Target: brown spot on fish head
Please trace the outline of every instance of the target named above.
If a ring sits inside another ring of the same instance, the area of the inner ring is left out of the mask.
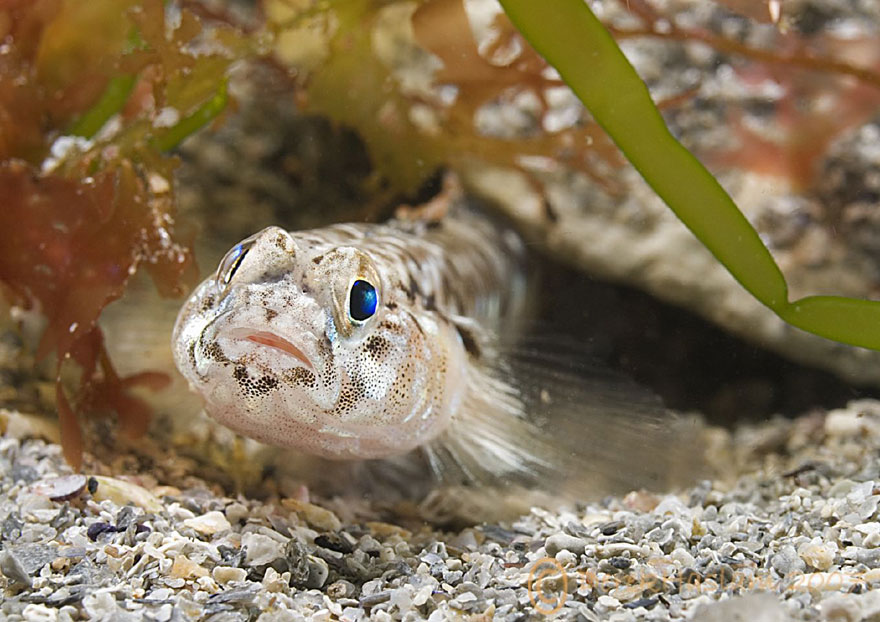
[[[233,371],[233,376],[236,380],[242,393],[246,397],[255,398],[262,397],[279,387],[278,379],[274,375],[268,374],[264,374],[257,377],[252,377],[245,366],[241,365],[237,365]]]
[[[274,310],[269,308],[265,308],[265,318],[267,323],[272,321],[278,314],[278,312]]]
[[[391,343],[386,338],[376,335],[372,335],[364,341],[364,348],[373,360],[378,361],[382,359],[390,350]]]
[[[310,370],[303,367],[296,367],[284,371],[282,375],[282,379],[285,383],[296,386],[305,386],[313,389],[316,385],[316,375]]]
[[[201,308],[200,312],[204,313],[210,310],[214,307],[216,299],[214,295],[210,294],[205,296],[202,300]]]
[[[197,373],[202,381],[205,378],[198,372],[198,368],[196,360],[196,349],[197,341],[193,340],[188,345],[186,350],[187,352],[187,356],[191,369]]]
[[[366,384],[362,379],[358,378],[348,383],[343,386],[338,399],[335,410],[339,414],[347,413],[356,407],[366,396]]]
[[[211,341],[202,343],[201,349],[201,354],[205,357],[221,363],[226,363],[230,362],[228,358],[217,341]]]

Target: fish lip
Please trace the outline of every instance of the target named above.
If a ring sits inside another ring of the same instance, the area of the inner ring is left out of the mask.
[[[295,358],[309,369],[314,372],[314,365],[302,349],[287,339],[271,331],[260,329],[241,328],[231,331],[230,336],[236,339],[250,341],[259,345],[275,349]]]

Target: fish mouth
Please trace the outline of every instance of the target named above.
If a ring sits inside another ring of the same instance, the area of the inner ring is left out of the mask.
[[[274,333],[262,330],[241,329],[235,332],[234,337],[238,339],[250,341],[258,344],[279,350],[284,353],[293,357],[306,366],[309,370],[314,371],[314,366],[306,354],[298,347],[286,339]]]

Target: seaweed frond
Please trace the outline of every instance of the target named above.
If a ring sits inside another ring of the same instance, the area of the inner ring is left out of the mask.
[[[166,152],[220,114],[227,107],[226,72],[235,60],[250,52],[250,42],[226,24],[206,29],[191,12],[160,0],[93,0],[89,2],[39,0],[23,3],[7,3],[0,13],[4,45],[0,57],[0,253],[0,286],[13,303],[42,313],[47,323],[36,353],[40,358],[55,354],[56,393],[65,457],[77,467],[83,450],[78,418],[86,413],[115,411],[125,434],[142,434],[149,420],[149,407],[127,391],[134,385],[160,388],[163,375],[150,372],[119,378],[110,362],[97,321],[102,309],[121,296],[135,271],[145,267],[163,295],[178,295],[187,290],[197,276],[190,241],[176,221],[173,180],[177,160]],[[61,381],[72,373],[79,378],[71,388]]]

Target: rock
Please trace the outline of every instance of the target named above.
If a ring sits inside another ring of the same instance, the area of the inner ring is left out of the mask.
[[[772,556],[770,562],[772,566],[780,575],[784,577],[790,574],[803,572],[806,566],[803,560],[801,560],[793,546],[789,544],[785,544],[776,554]]]
[[[57,502],[69,500],[79,495],[86,490],[87,480],[86,476],[78,474],[74,474],[46,479],[36,483],[32,486],[32,490],[38,494],[42,494]]]
[[[170,575],[175,578],[190,579],[202,577],[208,575],[208,570],[202,566],[192,561],[184,555],[176,555],[170,571]]]
[[[54,443],[60,442],[60,431],[56,421],[35,415],[30,415],[4,409],[0,409],[0,427],[5,427],[4,434],[12,438],[22,439],[29,438],[41,438]]]
[[[20,576],[22,572],[26,575],[34,575],[44,566],[60,556],[56,546],[37,543],[29,543],[9,546],[4,552],[2,569],[5,575],[7,569],[15,576]]]
[[[88,594],[83,600],[83,606],[90,619],[99,620],[126,620],[131,618],[125,612],[121,611],[111,591],[107,590],[101,590]]]
[[[211,573],[214,580],[219,584],[224,585],[233,582],[244,582],[247,576],[247,572],[244,569],[225,566],[215,566]]]
[[[696,611],[690,622],[788,622],[789,618],[777,597],[770,594],[759,593],[733,597],[727,600],[706,605],[701,605]]]
[[[31,583],[30,573],[26,569],[19,558],[14,555],[8,550],[0,551],[0,572],[9,580],[13,583],[18,583],[29,587]]]
[[[310,525],[318,529],[326,531],[336,531],[342,528],[342,524],[339,519],[333,512],[310,503],[291,498],[286,498],[281,501],[282,506],[295,512],[301,517]]]
[[[827,622],[859,622],[863,619],[861,606],[857,596],[853,595],[835,595],[822,602],[820,606],[820,610],[824,620]]]
[[[216,511],[211,511],[199,516],[184,520],[184,525],[193,529],[203,535],[211,535],[232,529],[231,525],[222,512]]]
[[[92,496],[97,501],[109,500],[123,507],[130,503],[152,513],[157,513],[161,511],[163,506],[160,500],[145,488],[127,481],[104,476],[93,476],[99,485]]]
[[[305,582],[305,587],[312,589],[317,589],[323,587],[329,575],[329,567],[326,561],[318,557],[309,555],[308,558],[308,568],[309,572],[307,580]]]
[[[225,508],[225,515],[228,521],[231,523],[237,524],[246,519],[249,513],[248,508],[240,503],[233,503]]]
[[[564,550],[579,554],[583,554],[588,543],[586,539],[568,535],[563,533],[559,533],[548,537],[545,542],[545,548],[548,556],[554,557],[559,551]]]
[[[804,546],[798,551],[801,558],[805,563],[814,568],[821,571],[828,570],[834,562],[834,558],[838,547],[829,544],[815,543],[811,543]]]
[[[245,564],[249,566],[260,566],[268,564],[279,558],[284,557],[284,545],[277,540],[266,535],[253,533],[247,533],[242,536],[242,546],[246,551]]]

